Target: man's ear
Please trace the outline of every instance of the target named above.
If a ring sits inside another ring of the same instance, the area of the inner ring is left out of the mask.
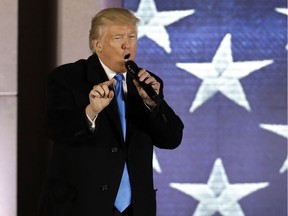
[[[101,41],[94,39],[92,42],[94,51],[97,52],[102,52],[102,46]]]

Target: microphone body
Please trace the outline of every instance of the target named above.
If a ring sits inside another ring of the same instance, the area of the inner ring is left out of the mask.
[[[149,85],[144,82],[139,81],[139,80],[138,75],[138,74],[140,70],[136,63],[134,61],[130,60],[129,60],[125,62],[125,66],[127,70],[127,73],[133,77],[133,79],[136,79],[140,84],[140,85],[145,91],[150,98],[157,104],[158,104],[162,101],[161,100],[159,96],[154,90],[151,85]]]

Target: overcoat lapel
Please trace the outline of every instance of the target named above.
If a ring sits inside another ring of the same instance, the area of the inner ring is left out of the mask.
[[[92,54],[88,59],[87,64],[87,81],[88,79],[90,86],[91,84],[91,89],[92,89],[94,85],[107,81],[108,81],[108,78],[96,54]],[[108,119],[117,129],[117,133],[121,139],[123,141],[120,143],[124,143],[124,139],[123,137],[120,119],[119,117],[117,103],[115,97],[114,97],[110,104],[101,112],[105,112],[103,114],[107,115]]]

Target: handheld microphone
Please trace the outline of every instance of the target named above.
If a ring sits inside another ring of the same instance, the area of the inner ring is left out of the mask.
[[[150,98],[157,104],[158,104],[162,101],[161,100],[159,96],[154,90],[151,85],[146,84],[143,80],[143,82],[139,81],[139,77],[138,76],[139,71],[140,71],[136,63],[131,60],[127,60],[129,61],[125,61],[125,66],[129,75],[130,75],[140,83],[140,85],[145,91]]]

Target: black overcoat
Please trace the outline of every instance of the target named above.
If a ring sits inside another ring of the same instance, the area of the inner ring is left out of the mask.
[[[40,216],[112,216],[112,210],[122,174],[124,163],[127,162],[132,190],[132,203],[135,216],[156,216],[156,191],[153,184],[153,169],[152,164],[153,146],[166,149],[174,149],[180,144],[182,139],[183,123],[163,98],[163,82],[158,76],[153,75],[161,84],[160,96],[163,100],[159,106],[152,112],[145,106],[132,81],[132,77],[127,74],[127,85],[126,110],[127,132],[126,139],[124,143],[115,97],[111,102],[97,117],[95,130],[93,134],[89,129],[85,112],[85,108],[89,103],[88,95],[94,85],[109,80],[97,56],[93,54],[86,60],[80,60],[74,63],[66,64],[58,67],[49,75],[47,93],[47,113],[45,121],[45,128],[47,135],[54,143],[49,167],[40,203]]]

